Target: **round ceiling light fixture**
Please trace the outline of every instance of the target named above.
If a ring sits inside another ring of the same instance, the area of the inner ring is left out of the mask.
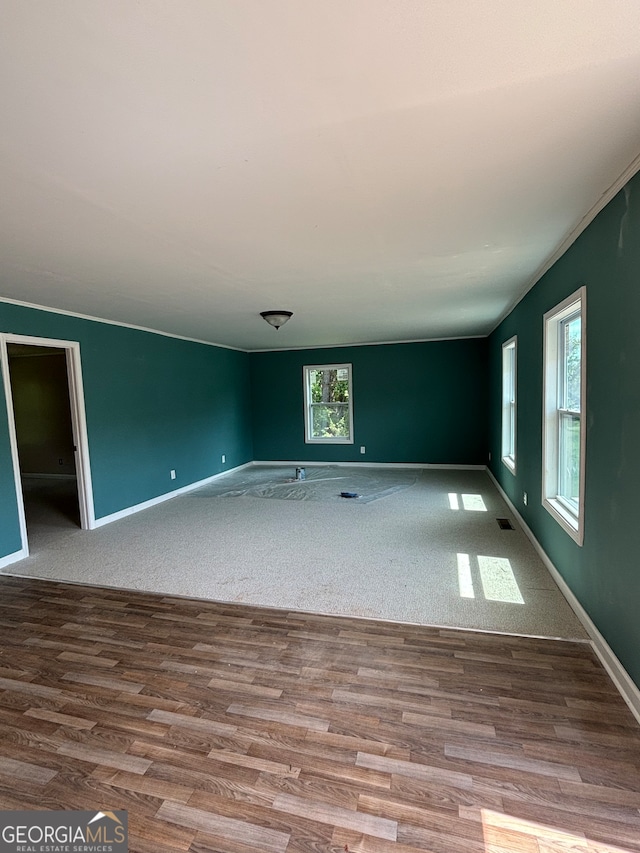
[[[267,322],[277,330],[289,320],[293,316],[293,312],[289,311],[271,310],[260,312],[260,316]]]

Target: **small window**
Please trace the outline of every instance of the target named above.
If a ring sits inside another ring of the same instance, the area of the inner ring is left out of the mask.
[[[544,440],[543,490],[543,505],[580,546],[583,540],[585,460],[585,444],[586,428],[584,415],[585,399],[585,288],[582,288],[546,315],[544,319],[544,376],[545,386],[544,395],[545,407],[543,428]]]
[[[515,474],[516,468],[516,355],[517,338],[513,337],[502,345],[502,444],[501,455],[503,463]]]
[[[351,364],[310,365],[304,367],[305,411],[305,442],[353,444],[353,418],[352,377]]]

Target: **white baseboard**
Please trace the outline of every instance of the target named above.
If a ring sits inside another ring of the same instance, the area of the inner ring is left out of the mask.
[[[285,467],[290,466],[294,468],[298,466],[311,467],[349,467],[372,468],[403,469],[427,469],[450,470],[486,470],[485,464],[477,465],[448,464],[430,463],[400,463],[321,461],[289,460],[276,461],[270,460],[266,461],[254,460],[250,465],[259,466]]]
[[[530,539],[535,549],[569,604],[591,639],[591,645],[602,664],[635,717],[640,724],[640,690],[628,673],[558,570],[552,562],[520,514],[491,471],[487,468],[489,476],[514,515],[526,536]]]
[[[20,550],[13,553],[0,558],[0,571],[7,566],[24,559],[29,556],[28,549],[24,548]]]
[[[164,494],[149,500],[108,515],[96,519],[91,529],[94,529],[124,518],[136,513],[150,508],[166,501],[187,493],[217,480],[230,474],[251,466],[253,463],[249,462],[244,464],[219,473]]]

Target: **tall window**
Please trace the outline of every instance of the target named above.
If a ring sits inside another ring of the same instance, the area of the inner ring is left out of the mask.
[[[585,391],[585,287],[581,289],[544,316],[545,341],[544,346],[545,402],[544,425],[543,505],[579,545],[583,540],[585,443],[586,428],[584,415]]]
[[[502,446],[501,455],[503,463],[514,473],[516,469],[516,365],[516,356],[517,338],[513,337],[502,345]]]
[[[305,442],[353,444],[352,376],[351,364],[310,365],[304,367],[305,413]]]

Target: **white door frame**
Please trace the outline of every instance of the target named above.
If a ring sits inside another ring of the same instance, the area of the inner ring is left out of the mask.
[[[86,417],[79,342],[7,333],[0,333],[0,358],[4,383],[14,473],[23,552],[26,557],[29,553],[17,440],[7,344],[14,343],[26,345],[52,347],[65,350],[66,359],[75,462],[77,480],[81,529],[95,529],[95,520]]]

